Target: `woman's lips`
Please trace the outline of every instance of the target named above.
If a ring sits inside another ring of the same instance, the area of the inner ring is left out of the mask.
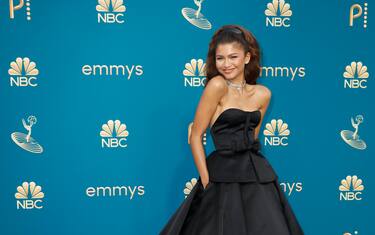
[[[227,74],[232,72],[234,69],[230,69],[226,70],[223,70],[223,72]]]

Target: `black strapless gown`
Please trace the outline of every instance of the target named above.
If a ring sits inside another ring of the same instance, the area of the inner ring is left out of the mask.
[[[246,111],[236,108],[229,108],[221,113],[211,128],[211,134],[216,150],[210,153],[206,160],[209,176],[209,183],[204,190],[200,176],[194,187],[162,230],[159,235],[303,235],[304,233],[297,220],[278,181],[278,177],[267,160],[261,153],[259,139],[254,139],[254,131],[261,118],[260,110],[252,111]]]

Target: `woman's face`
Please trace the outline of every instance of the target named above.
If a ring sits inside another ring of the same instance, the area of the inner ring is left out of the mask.
[[[216,58],[215,58],[217,70],[227,79],[231,80],[240,76],[244,73],[245,64],[247,64],[250,60],[250,54],[248,51],[245,55],[242,45],[236,42],[231,43],[219,44],[216,49]]]

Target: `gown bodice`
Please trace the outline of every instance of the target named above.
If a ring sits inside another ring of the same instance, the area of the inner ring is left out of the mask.
[[[209,154],[206,160],[210,181],[225,182],[250,182],[252,181],[267,182],[273,181],[278,177],[265,157],[260,153],[260,144],[259,139],[254,139],[254,132],[261,119],[261,110],[250,111],[246,111],[236,108],[230,108],[223,111],[217,118],[211,127],[210,132],[215,146],[215,150]]]

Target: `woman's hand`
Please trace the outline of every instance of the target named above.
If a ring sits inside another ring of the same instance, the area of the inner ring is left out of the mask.
[[[207,184],[208,186],[209,180],[210,179],[204,179],[200,180],[202,181],[203,188],[206,189]]]

